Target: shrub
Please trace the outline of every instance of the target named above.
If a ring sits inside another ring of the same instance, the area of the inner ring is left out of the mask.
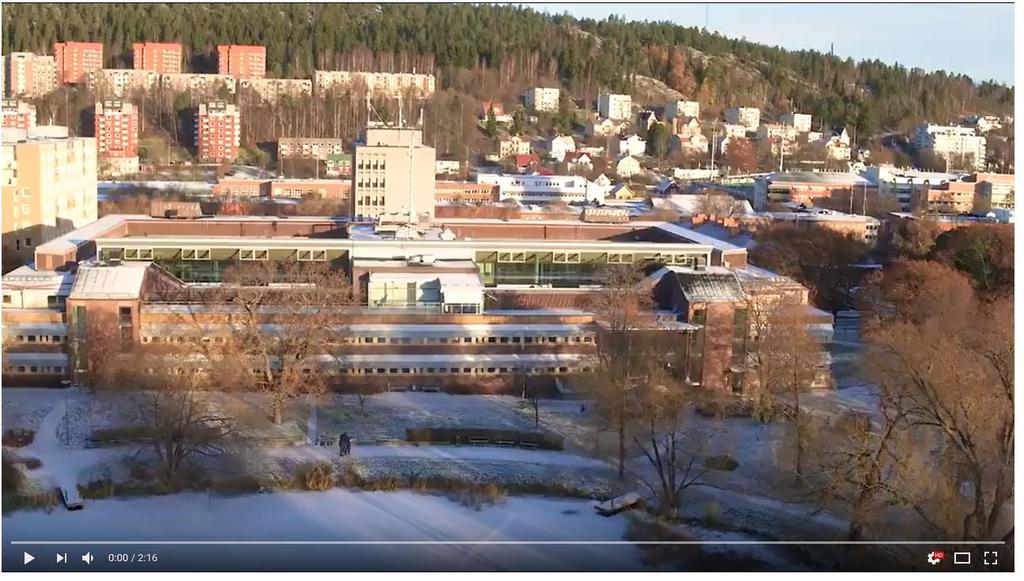
[[[15,493],[21,490],[25,482],[25,476],[21,470],[16,465],[15,459],[11,455],[4,453],[2,457],[2,491],[5,493]]]
[[[335,483],[335,474],[333,465],[326,462],[316,462],[305,465],[300,468],[299,474],[301,483],[305,490],[316,491],[326,491],[333,487]]]
[[[237,493],[256,492],[264,487],[263,483],[256,477],[251,475],[242,475],[240,476],[216,480],[210,483],[209,487],[212,491],[226,494]]]
[[[721,518],[719,505],[717,501],[712,501],[707,508],[703,518],[705,526],[714,529],[720,524],[720,518]]]
[[[709,456],[704,459],[704,466],[712,470],[731,471],[735,470],[739,465],[739,462],[733,457],[727,454],[715,455]]]
[[[28,469],[33,470],[38,468],[42,465],[41,461],[37,458],[31,457],[22,458],[18,461],[22,464]]]
[[[2,445],[4,446],[21,448],[32,443],[34,439],[34,431],[25,429],[10,429],[3,432],[2,439]]]
[[[752,417],[752,406],[748,401],[732,399],[727,400],[719,399],[712,399],[698,402],[695,406],[696,412],[703,417],[712,418],[748,418]]]
[[[92,481],[84,485],[78,485],[80,495],[85,499],[94,499],[107,498],[113,496],[114,492],[114,486],[112,481],[108,479],[101,479]]]

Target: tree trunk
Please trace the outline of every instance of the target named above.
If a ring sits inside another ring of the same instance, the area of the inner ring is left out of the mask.
[[[800,406],[799,388],[795,385],[794,393],[796,432],[796,447],[795,470],[798,477],[802,477],[802,460],[804,443],[803,438],[802,422]]]
[[[279,401],[275,400],[273,406],[273,421],[274,425],[281,425],[283,421],[283,404]]]
[[[626,448],[625,443],[625,425],[624,410],[620,410],[618,425],[618,477],[620,481],[624,480]]]

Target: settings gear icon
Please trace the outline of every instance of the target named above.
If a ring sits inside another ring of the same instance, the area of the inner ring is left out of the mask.
[[[931,565],[938,565],[945,557],[944,551],[933,551],[927,554],[927,562]]]

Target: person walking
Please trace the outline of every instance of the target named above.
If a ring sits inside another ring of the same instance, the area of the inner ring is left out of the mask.
[[[339,445],[339,455],[343,457],[347,455],[348,451],[348,437],[347,433],[342,433],[339,437],[338,441]]]

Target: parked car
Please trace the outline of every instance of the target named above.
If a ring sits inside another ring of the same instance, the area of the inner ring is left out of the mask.
[[[57,491],[66,509],[70,511],[75,510],[81,510],[84,506],[83,501],[78,491],[77,487],[70,488],[62,487],[57,487]]]

